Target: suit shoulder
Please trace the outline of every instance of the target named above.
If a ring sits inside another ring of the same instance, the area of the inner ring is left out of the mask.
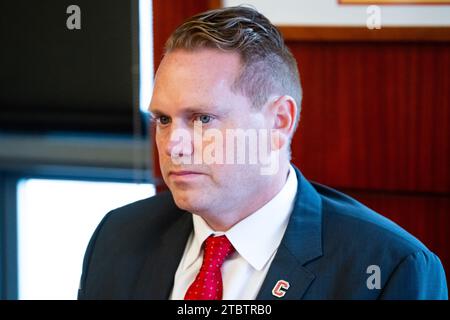
[[[105,216],[98,226],[91,239],[91,244],[95,247],[97,255],[103,256],[107,256],[114,252],[114,254],[130,252],[143,249],[148,248],[149,244],[155,243],[155,239],[166,230],[179,220],[188,219],[186,212],[178,208],[175,204],[170,193],[166,192],[149,198],[137,201],[111,211]],[[110,248],[114,248],[113,252]]]
[[[176,206],[170,193],[165,192],[153,197],[134,202],[113,210],[106,215],[98,226],[91,238],[85,256],[83,264],[83,273],[81,281],[79,295],[79,299],[103,299],[112,297],[121,299],[128,298],[140,269],[145,262],[150,253],[158,249],[160,237],[174,226],[190,226],[191,217]]]
[[[406,256],[415,252],[423,251],[428,252],[429,250],[420,241],[397,224],[369,208],[351,197],[329,187],[316,183],[312,183],[322,200],[322,206],[324,229],[325,235],[348,245],[348,248],[364,246],[368,250],[371,248],[384,251],[388,250],[396,253],[400,256]]]
[[[172,196],[170,192],[163,192],[155,196],[137,201],[115,209],[107,214],[104,219],[104,224],[109,228],[119,228],[122,230],[129,230],[134,226],[141,229],[144,226],[153,226],[157,228],[174,220],[176,216],[178,216],[183,212],[175,204]]]

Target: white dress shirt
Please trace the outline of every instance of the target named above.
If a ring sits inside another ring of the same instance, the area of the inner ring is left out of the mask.
[[[236,250],[222,265],[223,295],[223,300],[245,299],[252,300],[256,298],[286,230],[296,194],[298,181],[294,170],[291,165],[286,183],[277,195],[261,208],[244,219],[225,232],[215,232],[199,215],[193,215],[193,223],[194,229],[188,240],[181,260],[175,275],[174,285],[169,299],[175,300],[182,300],[187,290],[196,277],[202,264],[203,256],[202,244],[211,234],[219,236],[225,234]]]

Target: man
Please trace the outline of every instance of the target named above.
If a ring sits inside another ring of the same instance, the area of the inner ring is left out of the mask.
[[[79,293],[79,299],[448,299],[444,270],[438,258],[416,239],[398,226],[349,197],[325,186],[308,182],[297,169],[290,164],[290,142],[299,120],[302,93],[296,63],[277,29],[260,13],[248,7],[235,7],[206,12],[189,19],[174,32],[166,44],[166,52],[157,73],[150,109],[156,124],[156,139],[163,178],[170,191],[110,212],[97,228],[87,249]]]

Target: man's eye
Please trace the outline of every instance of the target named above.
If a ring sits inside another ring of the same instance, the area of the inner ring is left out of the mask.
[[[204,124],[205,124],[209,123],[212,119],[213,118],[209,115],[201,115],[196,118],[196,119],[200,121]]]
[[[170,122],[170,118],[166,116],[160,116],[157,120],[159,123],[165,125],[169,123]]]

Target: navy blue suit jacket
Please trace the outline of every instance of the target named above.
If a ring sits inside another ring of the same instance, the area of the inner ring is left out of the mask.
[[[296,168],[298,180],[298,190],[293,210],[285,234],[258,295],[257,299],[278,299],[271,292],[278,280],[288,281],[290,286],[281,299],[448,299],[448,294],[444,270],[438,257],[430,251],[419,241],[397,225],[344,194],[322,185],[308,182]],[[174,277],[188,238],[193,229],[191,214],[177,208],[170,193],[166,192],[151,198],[136,202],[110,212],[102,221],[92,237],[85,255],[78,299],[167,299],[174,284]]]

